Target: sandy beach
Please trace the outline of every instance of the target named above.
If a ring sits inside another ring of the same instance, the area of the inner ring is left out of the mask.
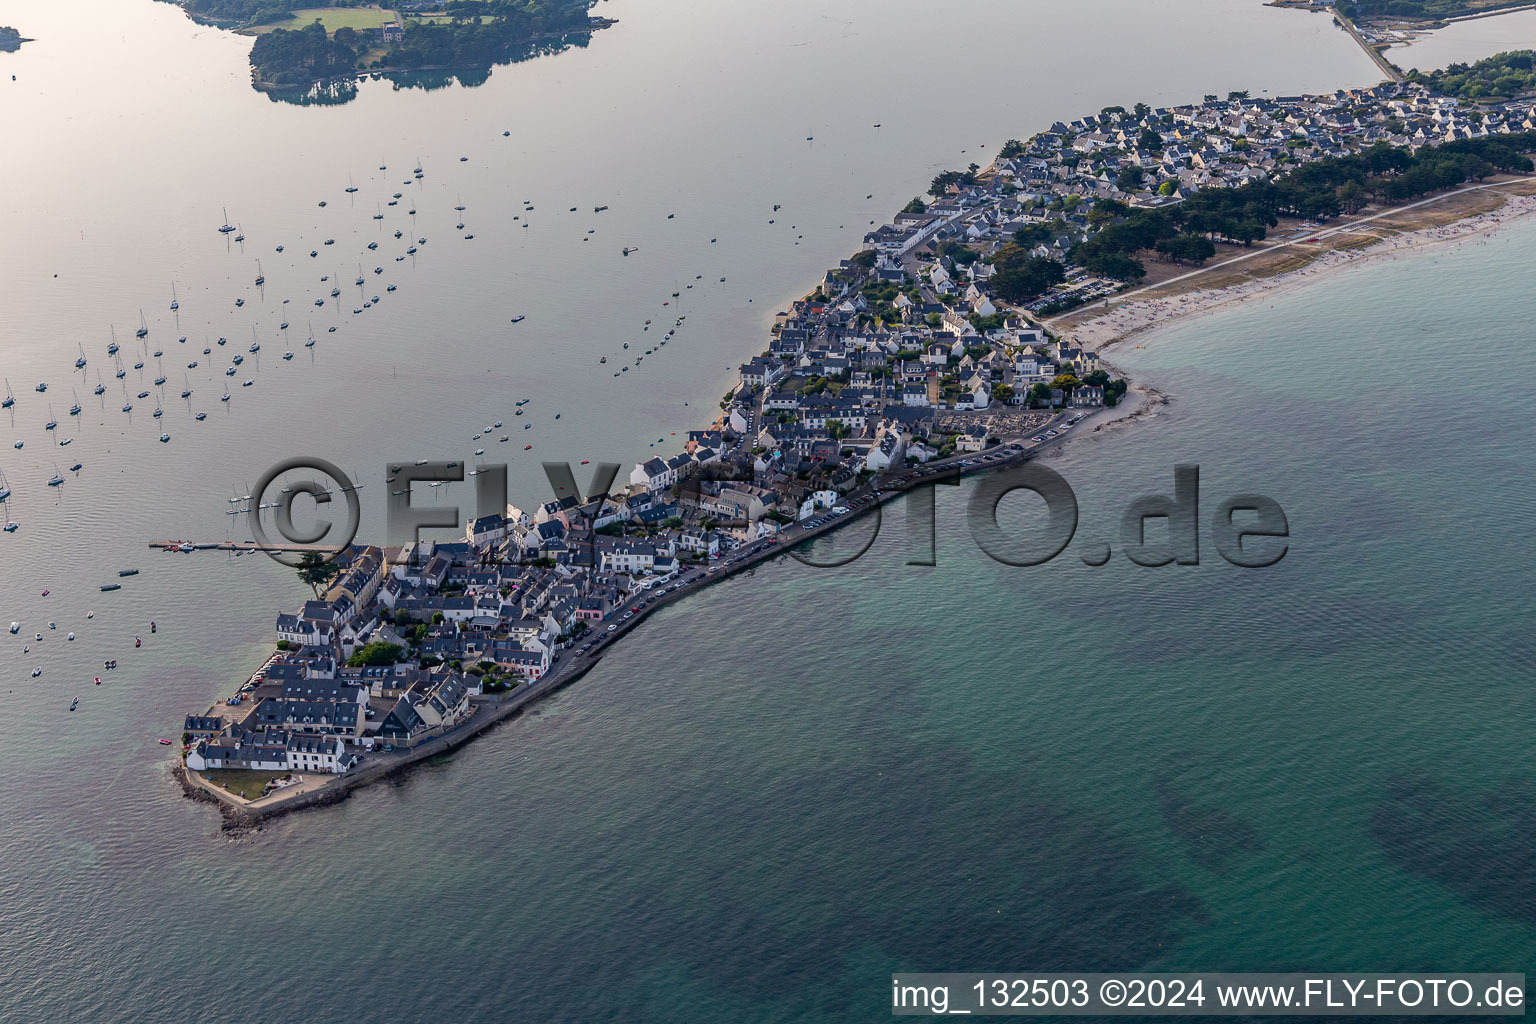
[[[1320,279],[1342,267],[1423,252],[1430,249],[1475,244],[1494,234],[1498,229],[1536,211],[1536,196],[1512,195],[1495,209],[1448,224],[1388,235],[1365,247],[1329,250],[1297,269],[1224,287],[1195,290],[1166,297],[1127,302],[1070,327],[1063,333],[1076,345],[1102,353],[1133,338],[1141,338],[1189,318],[1207,315],[1261,298],[1270,298]]]

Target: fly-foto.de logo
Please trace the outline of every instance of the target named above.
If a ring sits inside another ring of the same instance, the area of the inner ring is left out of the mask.
[[[1080,503],[1063,476],[1036,462],[995,468],[979,478],[968,499],[965,518],[971,536],[983,552],[1000,563],[1018,567],[1042,566],[1071,549],[1085,566],[1103,566],[1118,552],[1134,564],[1147,567],[1200,565],[1202,523],[1218,556],[1239,569],[1275,566],[1289,551],[1290,523],[1278,501],[1252,492],[1229,496],[1202,510],[1199,466],[1188,463],[1174,466],[1172,494],[1146,494],[1130,501],[1122,514],[1118,544],[1097,540],[1077,543]],[[594,567],[597,530],[615,525],[621,534],[631,523],[649,535],[680,521],[707,526],[727,540],[751,545],[768,539],[793,544],[822,534],[857,513],[872,512],[873,529],[853,552],[827,554],[782,548],[804,565],[822,569],[849,565],[869,551],[882,528],[884,502],[903,496],[909,543],[927,551],[907,561],[908,566],[936,566],[936,485],[959,485],[959,468],[914,481],[907,477],[870,480],[846,494],[819,490],[803,501],[794,495],[781,502],[757,501],[750,468],[713,465],[658,492],[619,498],[611,494],[620,466],[597,463],[587,488],[579,488],[570,463],[542,463],[552,496],[547,506],[560,514],[562,525],[584,519]],[[249,515],[255,543],[283,564],[296,565],[311,551],[333,560],[354,541],[360,522],[359,487],[329,461],[296,457],[273,466],[261,479]],[[442,485],[467,479],[460,462],[419,460],[387,466],[386,545],[417,553],[422,530],[461,530],[481,551],[480,560],[518,562],[549,557],[535,528],[516,545],[503,543],[517,525],[508,520],[507,465],[481,465],[474,470],[475,512],[468,531],[460,506],[416,503],[413,484]],[[1045,505],[1044,528],[1025,535],[1005,529],[997,514],[1004,499],[1017,491],[1033,492]],[[584,561],[563,530],[552,545],[556,561]],[[295,523],[293,504],[301,495],[313,502],[313,524],[306,529]],[[268,502],[264,496],[279,479],[302,470],[327,478],[290,481]],[[272,541],[261,513],[269,509],[281,542]],[[342,523],[327,517],[338,502],[345,506]]]
[[[981,477],[968,498],[965,518],[971,538],[983,552],[996,561],[1013,567],[1034,567],[1053,561],[1072,548],[1084,565],[1099,567],[1111,561],[1116,546],[1106,541],[1080,542],[1073,548],[1079,525],[1079,501],[1067,481],[1052,469],[1034,462],[994,470]],[[1198,465],[1180,464],[1174,468],[1173,494],[1147,494],[1130,500],[1121,517],[1118,549],[1130,562],[1146,567],[1200,564],[1202,515]],[[1265,568],[1279,563],[1289,551],[1290,524],[1280,503],[1263,494],[1241,493],[1222,499],[1208,513],[1209,539],[1220,557],[1238,568]],[[904,495],[907,542],[915,553],[905,564],[930,567],[937,565],[936,505],[938,485],[959,486],[960,472],[952,471],[920,482]],[[1003,499],[1019,491],[1032,492],[1046,506],[1044,527],[1025,536],[1008,530],[998,519]],[[833,568],[852,564],[872,547],[882,525],[877,506],[874,530],[851,553],[822,556],[812,551],[790,551],[791,556],[812,567]]]

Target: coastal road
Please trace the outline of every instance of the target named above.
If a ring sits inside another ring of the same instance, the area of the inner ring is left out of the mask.
[[[1405,77],[1384,55],[1367,41],[1350,18],[1345,16],[1335,7],[1329,9],[1334,18],[1368,55],[1391,81],[1398,83],[1405,81]]]
[[[1355,230],[1360,226],[1377,220],[1436,203],[1455,196],[1477,191],[1536,181],[1536,175],[1466,187],[1355,219],[1345,224],[1309,235],[1307,238],[1290,240],[1263,247],[1158,283],[1119,293],[1066,312],[1052,319],[1041,321],[1045,325],[1050,325],[1068,316],[1078,316],[1097,307],[1123,304],[1136,295],[1161,289],[1291,246],[1314,243],[1324,239]]]

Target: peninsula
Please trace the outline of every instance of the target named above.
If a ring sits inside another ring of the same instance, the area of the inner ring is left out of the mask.
[[[328,565],[316,554],[298,568],[314,599],[275,617],[276,651],[227,698],[185,719],[178,775],[189,795],[219,803],[230,826],[343,797],[351,789],[457,746],[588,671],[654,608],[878,511],[909,488],[1020,463],[1132,409],[1127,388],[1096,351],[1136,328],[1107,321],[1102,308],[1151,290],[1178,316],[1177,297],[1206,283],[1204,275],[1278,274],[1400,232],[1430,209],[1463,218],[1498,206],[1493,193],[1532,188],[1536,109],[1512,103],[1472,108],[1417,83],[1397,83],[1324,95],[1255,99],[1239,92],[1173,108],[1113,107],[1004,145],[991,166],[946,171],[774,320],[765,351],[743,364],[715,422],[689,433],[681,451],[635,464],[617,488],[617,468],[598,473],[585,493],[560,493],[527,511],[514,505],[469,523],[462,539],[390,549],[355,545]],[[663,346],[685,320],[681,315],[655,341],[635,362]]]

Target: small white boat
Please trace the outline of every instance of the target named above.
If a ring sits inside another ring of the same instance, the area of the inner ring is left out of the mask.
[[[11,621],[9,628],[9,632],[14,635],[18,633],[20,628],[19,622],[15,621]]]

